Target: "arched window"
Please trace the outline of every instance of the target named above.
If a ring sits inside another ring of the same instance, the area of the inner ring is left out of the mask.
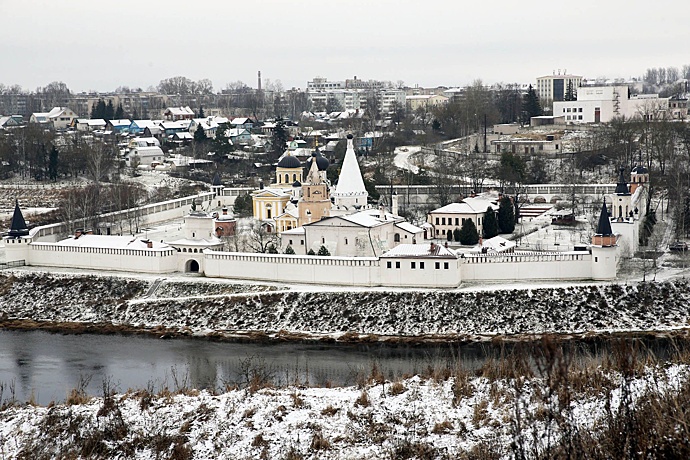
[[[401,239],[400,240],[400,235],[399,233],[395,233],[394,238],[394,242],[399,243]]]
[[[285,183],[289,183],[289,174],[286,173],[285,176]]]
[[[297,175],[295,174],[293,174],[293,184],[296,180],[297,182]]]

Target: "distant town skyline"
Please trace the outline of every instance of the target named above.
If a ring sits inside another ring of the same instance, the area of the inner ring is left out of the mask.
[[[260,1],[247,6],[225,3],[201,7],[177,0],[162,3],[122,0],[116,8],[83,0],[60,2],[0,0],[0,24],[6,38],[0,45],[0,84],[20,84],[26,91],[61,80],[74,92],[94,90],[105,93],[121,86],[146,89],[164,79],[180,75],[195,80],[210,78],[217,93],[228,83],[240,80],[251,87],[257,87],[257,71],[261,71],[264,82],[280,80],[284,88],[306,88],[306,82],[319,75],[333,81],[351,78],[402,81],[408,86],[464,86],[479,78],[486,83],[534,83],[536,78],[559,70],[593,79],[600,77],[629,79],[642,76],[647,68],[690,65],[687,49],[690,33],[685,15],[673,13],[661,3],[651,7],[643,0],[599,2],[584,0],[565,10],[543,0],[525,4],[499,0],[491,4],[438,1],[425,3],[385,0],[370,3],[363,0],[328,3],[306,0],[290,3],[273,0]]]

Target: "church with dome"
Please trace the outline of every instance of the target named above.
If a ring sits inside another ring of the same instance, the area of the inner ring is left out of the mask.
[[[288,149],[278,162],[275,173],[275,181],[266,187],[262,187],[252,194],[254,218],[265,223],[270,230],[280,233],[310,224],[331,216],[351,214],[370,208],[367,203],[368,196],[354,150],[352,135],[348,135],[346,152],[336,186],[332,186],[327,177],[327,170],[330,165],[329,160],[322,155],[317,146],[308,161],[304,164]],[[306,168],[306,177],[303,176]]]

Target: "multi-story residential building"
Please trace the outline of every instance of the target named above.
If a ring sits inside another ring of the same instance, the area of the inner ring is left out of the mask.
[[[571,85],[574,91],[582,84],[583,77],[581,76],[566,74],[565,71],[562,75],[559,70],[558,74],[544,76],[536,78],[536,87],[534,88],[542,103],[543,107],[549,106],[556,101],[564,101],[568,86]]]
[[[444,104],[448,102],[449,98],[445,96],[441,95],[433,94],[426,94],[422,95],[412,95],[406,96],[406,106],[407,110],[414,111],[420,107],[429,108]]]

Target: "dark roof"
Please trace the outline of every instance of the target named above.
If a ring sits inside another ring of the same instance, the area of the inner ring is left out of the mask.
[[[647,168],[641,165],[637,165],[632,169],[632,173],[639,174],[647,174],[648,172]]]
[[[18,204],[18,200],[16,200],[14,212],[11,223],[10,230],[8,234],[11,237],[15,237],[28,236],[29,232],[21,211]]]
[[[624,169],[625,168],[621,167],[618,182],[615,191],[616,194],[623,195],[629,195],[629,191],[627,183],[624,177]]]
[[[289,154],[285,156],[278,162],[277,166],[281,168],[301,168],[302,166],[301,162],[294,156],[293,156]]]
[[[315,159],[319,171],[323,171],[327,170],[330,164],[329,160],[321,155],[320,151],[318,149],[312,153],[312,162]]]
[[[293,183],[293,187],[301,187],[302,184],[298,181],[296,181]]]
[[[602,207],[597,226],[596,235],[609,236],[613,234],[608,213],[607,208],[605,203],[606,202],[602,203]]]
[[[221,178],[218,172],[217,171],[214,175],[212,182],[212,185],[215,186],[221,186],[222,184]]]

